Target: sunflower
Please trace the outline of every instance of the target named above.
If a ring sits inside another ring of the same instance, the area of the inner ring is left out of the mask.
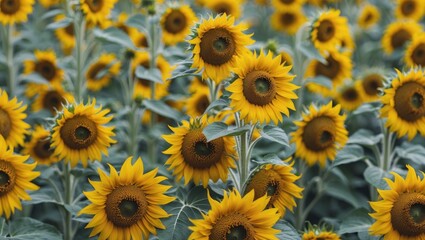
[[[392,54],[395,49],[399,49],[404,46],[406,42],[410,41],[415,34],[423,32],[421,25],[414,21],[397,21],[387,25],[386,29],[382,38],[382,45],[383,49],[386,54]]]
[[[352,64],[351,59],[348,54],[340,53],[336,51],[330,51],[328,56],[326,58],[326,65],[318,60],[314,59],[310,62],[307,68],[305,75],[306,78],[311,78],[321,76],[329,78],[332,82],[332,89],[336,88],[343,84],[344,80],[351,78]],[[309,83],[307,86],[310,91],[317,93],[319,93],[324,96],[327,97],[331,95],[331,90],[325,87],[315,83]]]
[[[49,8],[56,5],[60,3],[60,0],[39,0],[40,5],[41,5],[45,8]]]
[[[84,12],[89,23],[94,24],[100,24],[100,23],[105,21],[114,7],[114,6],[117,1],[118,0],[80,0],[81,8],[83,12]]]
[[[288,74],[292,66],[285,66],[281,65],[281,56],[273,57],[270,51],[266,56],[262,51],[258,56],[254,53],[246,54],[237,60],[238,68],[233,69],[238,78],[226,88],[231,93],[230,97],[231,101],[230,105],[235,111],[239,111],[242,117],[248,121],[264,123],[269,123],[272,121],[277,124],[283,120],[282,113],[289,117],[289,109],[296,110],[292,100],[298,98],[294,91],[299,88],[291,82],[295,76]]]
[[[195,225],[188,228],[193,231],[189,237],[188,240],[209,239],[258,239],[279,240],[275,235],[281,231],[273,228],[274,224],[279,220],[279,214],[276,208],[265,209],[269,202],[269,197],[264,196],[254,200],[254,191],[250,192],[243,197],[235,190],[228,193],[224,192],[223,200],[219,202],[213,199],[208,194],[208,200],[212,209],[206,215],[202,214],[203,219],[189,219]]]
[[[314,45],[320,52],[334,50],[336,46],[340,45],[341,41],[348,32],[348,21],[346,17],[340,16],[340,11],[338,10],[332,9],[328,11],[321,13],[317,20],[312,23],[311,38]]]
[[[309,113],[303,114],[301,121],[296,121],[295,125],[299,127],[296,131],[291,133],[292,138],[291,142],[295,143],[296,147],[295,156],[296,156],[306,161],[309,166],[319,163],[322,168],[326,165],[326,158],[332,161],[334,160],[338,149],[343,148],[348,139],[348,132],[344,126],[346,115],[339,115],[341,108],[340,104],[332,108],[332,101],[318,109],[312,104],[309,108]]]
[[[134,77],[135,84],[134,95],[135,98],[151,98],[151,81],[145,79],[137,78],[135,74],[137,67],[140,66],[145,68],[149,68],[150,62],[150,57],[148,52],[142,51],[144,52],[137,52],[132,62],[131,67]],[[173,69],[170,65],[165,58],[160,55],[157,59],[157,67],[160,71],[162,76],[163,84],[157,83],[155,84],[156,88],[156,99],[160,99],[168,94],[167,90],[170,83],[167,79],[171,77],[171,73]]]
[[[190,97],[186,100],[187,114],[192,117],[194,118],[203,115],[205,111],[210,104],[211,102],[209,89],[204,87],[205,88],[199,88],[196,92],[192,93]]]
[[[128,16],[126,13],[123,12],[119,14],[117,19],[114,23],[113,25],[124,32],[125,33],[131,38],[138,33],[138,30],[135,28],[127,26],[126,23]]]
[[[228,177],[229,168],[235,168],[236,165],[232,157],[235,155],[235,143],[233,137],[223,137],[207,142],[205,136],[202,132],[207,125],[207,119],[205,115],[200,118],[191,118],[190,122],[183,120],[181,126],[175,128],[170,127],[174,134],[169,135],[163,135],[164,140],[172,146],[162,153],[171,155],[168,159],[165,164],[170,166],[168,170],[173,169],[173,175],[176,175],[178,181],[184,176],[185,186],[192,178],[195,184],[202,182],[203,186],[207,187],[209,179],[215,182],[221,179],[224,183]]]
[[[281,9],[289,7],[298,6],[302,6],[306,0],[271,0],[271,4],[277,9]]]
[[[234,25],[235,18],[224,14],[214,18],[210,17],[208,20],[204,19],[197,26],[195,30],[195,34],[189,42],[191,44],[193,63],[191,68],[197,68],[200,72],[203,68],[202,78],[205,79],[209,78],[218,83],[222,81],[230,75],[231,69],[232,67],[236,66],[236,58],[249,50],[245,47],[255,42],[249,36],[242,32],[248,28],[244,24]]]
[[[397,0],[397,4],[395,10],[395,16],[400,19],[407,18],[411,19],[415,21],[418,21],[423,17],[425,8],[425,2],[421,0]]]
[[[404,59],[407,65],[407,66],[412,67],[416,66],[425,67],[425,35],[423,32],[422,34],[418,34],[414,36],[412,41],[409,44],[406,51]]]
[[[229,16],[231,15],[237,19],[240,17],[241,13],[241,9],[242,3],[241,5],[242,0],[217,0],[213,1],[205,1],[205,7],[209,9],[215,13],[216,14],[226,14]]]
[[[8,143],[6,143],[4,139],[0,134],[0,211],[0,216],[5,216],[7,220],[17,209],[22,210],[21,200],[32,200],[26,190],[36,190],[40,187],[30,182],[40,175],[40,172],[33,171],[36,166],[36,163],[29,164],[25,163],[29,156],[25,156],[15,155],[13,149],[7,147]]]
[[[295,5],[291,7],[278,8],[270,17],[271,25],[276,30],[285,32],[291,35],[294,35],[306,21],[307,19],[304,14],[301,6],[299,5]]]
[[[165,44],[170,45],[175,45],[180,42],[184,41],[186,37],[190,34],[191,27],[197,20],[197,19],[195,14],[189,5],[184,5],[174,8],[171,7],[166,10],[162,16],[160,22],[162,28],[163,40]]]
[[[132,35],[134,36],[130,36],[133,43],[136,47],[141,48],[148,48],[148,42],[145,34],[141,32],[136,32],[136,33]]]
[[[379,9],[375,6],[371,4],[366,4],[362,9],[358,17],[357,22],[360,28],[364,29],[368,29],[377,24],[379,21],[381,17],[381,15]]]
[[[351,57],[354,52],[355,48],[355,41],[349,31],[348,33],[344,35],[344,36],[341,40],[339,47],[339,52],[348,56]]]
[[[71,23],[67,26],[62,28],[59,28],[55,29],[55,34],[59,41],[60,41],[62,49],[65,54],[70,54],[72,51],[75,45],[75,34],[74,27],[73,23]],[[57,22],[65,18],[65,15],[61,14],[59,14],[55,17],[55,21]]]
[[[360,94],[362,95],[361,97],[365,102],[369,102],[374,101],[379,99],[379,95],[378,97],[380,87],[381,88],[383,88],[384,84],[384,76],[381,74],[377,72],[372,72],[365,75],[360,79],[361,87]]]
[[[304,232],[302,236],[302,240],[339,240],[341,239],[339,235],[334,232],[330,231],[326,231],[322,230],[323,231],[310,231]]]
[[[87,88],[92,91],[100,91],[103,87],[108,86],[112,78],[113,77],[118,75],[120,71],[121,65],[119,61],[116,58],[114,54],[103,53],[98,57],[96,62],[92,63],[89,67],[86,72]]]
[[[24,0],[26,1],[18,0],[0,0],[0,22],[4,25],[12,25],[16,23],[22,23],[27,21],[28,19],[28,15],[32,13],[33,9],[34,0]]]
[[[287,66],[292,66],[293,64],[293,59],[290,53],[286,51],[282,50],[279,53],[279,54],[281,57],[281,64]]]
[[[35,50],[34,54],[35,56],[35,60],[28,60],[24,61],[24,74],[38,73],[40,75],[45,79],[51,84],[60,85],[64,78],[64,71],[57,66],[57,61],[55,52],[52,50],[48,50],[44,51],[40,50]]]
[[[108,155],[107,149],[111,144],[117,142],[110,138],[115,135],[113,132],[114,127],[103,126],[113,118],[111,116],[107,117],[105,116],[109,111],[109,109],[95,108],[96,101],[94,99],[91,104],[83,105],[84,104],[66,106],[61,114],[56,119],[56,124],[53,128],[52,133],[52,140],[51,147],[54,148],[54,154],[59,156],[60,159],[65,159],[66,162],[71,161],[71,166],[73,167],[77,165],[80,160],[85,168],[87,165],[87,160],[101,160],[101,153]]]
[[[190,93],[194,93],[201,89],[207,89],[209,92],[209,89],[206,81],[205,81],[198,77],[193,77],[193,78],[189,86],[189,91]]]
[[[37,112],[43,109],[49,111],[52,115],[56,115],[57,111],[61,111],[64,105],[75,102],[73,95],[66,91],[60,86],[55,86],[41,85],[38,89],[38,95],[33,102],[32,106],[32,111]]]
[[[53,154],[53,150],[50,146],[51,141],[50,140],[50,131],[45,129],[41,126],[36,126],[34,130],[31,135],[31,141],[26,144],[23,150],[23,154],[29,155],[39,164],[51,165],[52,164],[58,162],[59,159]]]
[[[360,92],[362,87],[360,81],[350,84],[346,85],[339,89],[334,98],[336,102],[340,104],[342,109],[346,110],[347,111],[352,111],[356,109],[361,105],[363,104],[364,100],[362,99],[362,95]]]
[[[422,71],[416,71],[412,70],[405,74],[397,70],[396,71],[398,76],[392,80],[391,87],[384,90],[385,94],[380,98],[383,105],[381,112],[381,116],[387,118],[386,125],[392,132],[396,132],[399,138],[407,134],[409,140],[413,139],[418,131],[423,135],[425,135],[425,77]]]
[[[92,219],[85,228],[93,228],[90,237],[100,234],[98,239],[148,239],[150,234],[156,235],[156,229],[166,229],[160,219],[169,217],[170,215],[160,207],[171,202],[176,198],[164,194],[171,186],[159,184],[168,178],[161,176],[156,176],[158,172],[157,168],[147,173],[143,174],[144,168],[141,158],[139,157],[133,165],[131,156],[123,163],[119,175],[114,167],[110,164],[110,176],[98,169],[100,181],[95,181],[89,180],[90,184],[94,187],[94,190],[89,192],[83,192],[91,203],[80,211],[78,215],[85,214],[94,215]]]
[[[369,215],[376,220],[369,229],[369,233],[372,235],[379,235],[383,236],[385,240],[398,239],[408,240],[425,239],[425,218],[424,214],[425,200],[425,180],[417,176],[415,169],[409,165],[407,165],[408,172],[404,180],[399,174],[392,172],[394,176],[395,180],[393,181],[387,178],[384,179],[388,184],[390,188],[389,190],[378,190],[380,197],[380,201],[370,202],[371,207],[375,212]],[[425,175],[422,171],[421,175]]]
[[[9,100],[7,92],[4,90],[0,89],[0,135],[4,138],[6,142],[9,147],[15,147],[19,145],[23,145],[25,135],[30,127],[24,120],[27,116],[24,112],[27,107],[26,105],[22,106],[22,102],[17,103],[19,102],[15,96],[13,99]]]
[[[302,198],[302,193],[303,188],[298,187],[295,183],[300,177],[292,173],[294,161],[289,165],[280,165],[266,164],[260,167],[251,177],[244,192],[247,193],[254,190],[254,200],[266,195],[270,197],[268,207],[274,207],[278,209],[281,217],[285,216],[286,209],[290,209],[291,213],[296,205],[295,198]]]

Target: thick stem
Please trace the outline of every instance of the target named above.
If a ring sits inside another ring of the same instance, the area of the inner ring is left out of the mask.
[[[295,210],[295,227],[296,229],[301,231],[304,224],[304,220],[306,220],[302,217],[304,216],[304,208],[305,202],[308,192],[304,191],[303,196],[304,194],[303,198],[295,200],[297,201],[297,206]],[[298,183],[299,187],[303,188],[304,186],[304,182],[306,167],[304,162],[300,159],[296,158],[297,159],[294,159],[297,172],[301,175],[301,177],[298,181]]]
[[[8,78],[7,83],[10,97],[11,96],[15,96],[16,82],[16,71],[14,61],[13,41],[13,37],[14,25],[10,24],[12,25],[6,25],[5,28],[5,42],[4,46],[6,53],[6,57],[8,72]]]
[[[138,143],[137,139],[140,121],[140,115],[138,114],[138,110],[136,105],[137,104],[133,103],[129,114],[129,120],[128,118],[129,124],[129,135],[128,154],[131,156],[136,156],[138,151]]]
[[[383,166],[381,166],[384,171],[388,171],[392,161],[391,157],[392,149],[392,133],[388,130],[390,129],[386,129],[384,134],[383,145],[383,146],[382,165]]]
[[[69,162],[67,163],[66,164],[64,160],[63,162],[64,166],[63,170],[65,198],[64,196],[64,204],[71,206],[71,205],[73,201],[72,182],[73,181],[71,173],[71,167]],[[73,239],[72,220],[72,213],[67,209],[65,209],[65,220],[64,239],[67,240],[71,240]]]
[[[82,102],[83,98],[83,95],[85,91],[84,72],[83,74],[84,64],[84,48],[85,22],[84,18],[80,15],[76,15],[75,18],[74,24],[75,28],[76,44],[76,57],[75,55],[76,63],[76,67],[77,75],[74,84],[74,88],[75,98],[77,102],[78,103]]]

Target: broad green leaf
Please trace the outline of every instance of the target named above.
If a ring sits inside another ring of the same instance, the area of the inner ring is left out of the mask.
[[[383,135],[381,134],[376,135],[372,132],[369,130],[363,129],[357,130],[354,134],[349,137],[348,144],[357,144],[365,146],[371,146],[375,145],[380,142],[383,137]]]
[[[339,151],[335,159],[332,163],[331,166],[332,168],[337,166],[351,163],[359,161],[365,159],[365,156],[363,148],[357,145],[349,144],[351,145],[347,145],[340,151]]]
[[[287,163],[283,161],[280,157],[275,154],[267,154],[267,155],[263,157],[258,160],[254,160],[254,162],[258,163],[259,165],[268,164],[283,165],[287,165]]]
[[[128,18],[126,22],[127,26],[136,28],[140,31],[147,33],[145,26],[147,24],[146,20],[147,22],[146,16],[142,14],[136,14]]]
[[[350,204],[354,207],[360,207],[361,205],[359,198],[359,197],[354,194],[352,190],[348,184],[348,181],[344,175],[338,174],[333,174],[325,180],[323,189],[324,189],[327,195],[337,198],[346,202]]]
[[[205,136],[208,142],[224,136],[237,136],[242,134],[250,130],[250,126],[248,125],[238,128],[237,127],[229,126],[227,124],[220,122],[215,122],[208,125],[208,126],[204,128],[203,133]]]
[[[370,103],[367,103],[362,105],[354,111],[353,110],[352,115],[358,115],[367,113],[371,113],[379,111],[380,107],[379,106],[375,106]]]
[[[327,61],[311,43],[306,43],[309,41],[306,41],[302,43],[297,45],[299,50],[309,59],[315,59],[319,61],[320,62],[325,64]]]
[[[55,9],[51,10],[42,15],[41,19],[47,19],[55,16],[61,14],[63,14],[63,10],[61,9]]]
[[[209,105],[205,111],[206,112],[207,112],[214,108],[219,107],[223,108],[229,106],[229,102],[228,99],[225,99],[221,98],[217,100],[216,100]]]
[[[372,218],[368,215],[369,211],[363,208],[359,208],[351,212],[348,216],[344,217],[339,229],[338,234],[342,235],[343,234],[350,233],[367,232],[369,228],[373,222]]]
[[[162,84],[164,84],[164,82],[162,79],[162,75],[159,69],[155,68],[151,68],[147,69],[141,66],[138,66],[135,73],[137,78],[150,81]]]
[[[268,126],[268,125],[264,127],[261,132],[261,136],[266,139],[280,144],[284,146],[289,146],[289,140],[287,135],[283,129],[279,127],[273,126]]]
[[[31,218],[20,218],[14,220],[10,222],[9,227],[9,236],[4,239],[23,240],[34,239],[53,240],[62,239],[62,234],[53,226],[39,221]]]
[[[379,189],[387,189],[388,187],[387,183],[385,182],[384,178],[391,178],[391,174],[390,174],[382,169],[378,167],[374,166],[370,166],[368,167],[367,167],[363,174],[366,181],[376,188]]]
[[[396,147],[395,150],[398,156],[399,156],[404,159],[407,159],[420,165],[424,164],[423,158],[424,160],[425,158],[425,148],[422,146],[409,143],[403,143],[401,147]]]
[[[8,232],[8,226],[5,219],[2,216],[0,219],[0,236],[6,236]]]
[[[111,27],[105,30],[95,29],[94,30],[93,32],[97,39],[98,39],[102,41],[114,43],[126,48],[130,49],[135,50],[135,47],[132,41],[126,33],[119,29],[114,27]]]
[[[306,79],[305,84],[312,83],[314,83],[320,85],[329,89],[332,89],[332,82],[329,78],[322,76],[316,76],[318,77],[308,78]]]
[[[148,109],[160,115],[174,120],[179,121],[183,118],[181,113],[172,108],[163,102],[158,100],[143,100],[142,104]]]
[[[68,26],[73,22],[71,18],[64,18],[58,21],[54,22],[53,22],[47,25],[46,28],[47,29],[53,30],[61,28],[64,28]]]
[[[174,70],[173,75],[170,79],[169,77],[168,80],[173,80],[179,78],[191,76],[195,76],[199,75],[195,72],[197,72],[197,69],[193,68],[188,68],[190,69],[187,69],[181,72],[177,72],[175,71]]]
[[[24,75],[20,75],[19,78],[21,82],[35,83],[40,84],[48,84],[49,82],[43,77],[37,73],[31,73],[33,74]]]
[[[275,229],[281,230],[281,232],[280,233],[276,235],[278,239],[293,240],[300,240],[301,238],[300,234],[298,234],[297,230],[288,222],[284,220],[279,220],[274,226]]]

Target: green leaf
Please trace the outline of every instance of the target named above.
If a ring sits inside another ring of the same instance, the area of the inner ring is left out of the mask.
[[[354,207],[360,207],[361,205],[360,200],[359,202],[359,197],[354,194],[352,190],[348,184],[348,181],[344,175],[333,172],[335,174],[330,175],[330,177],[326,178],[323,188],[327,195],[337,198],[346,202],[350,204]],[[336,169],[332,170],[335,171]]]
[[[348,144],[357,144],[365,146],[371,146],[375,145],[380,142],[383,137],[383,135],[381,134],[375,135],[372,131],[365,129],[361,129],[357,131],[354,134],[349,137]]]
[[[340,151],[339,151],[331,165],[331,168],[355,162],[360,161],[366,158],[364,152],[363,148],[357,145],[355,145],[349,144],[351,145],[347,145]]]
[[[143,100],[142,104],[148,109],[160,115],[174,120],[179,121],[183,118],[181,113],[172,108],[163,102],[158,100]]]
[[[305,41],[305,42],[298,45],[297,45],[299,50],[309,59],[315,59],[322,63],[326,64],[327,62],[326,60],[319,52],[309,41]]]
[[[229,106],[229,102],[228,99],[225,99],[221,98],[219,99],[214,101],[209,105],[205,111],[206,112],[207,112],[214,108],[219,107],[223,108]]]
[[[199,75],[195,72],[197,72],[197,69],[193,68],[188,68],[190,69],[187,69],[181,72],[176,72],[178,73],[173,72],[173,76],[170,78],[167,79],[169,80],[173,80],[179,78],[190,76],[195,76]]]
[[[145,15],[141,14],[135,14],[127,19],[126,24],[127,26],[136,28],[140,31],[147,33],[145,26],[147,21]]]
[[[370,166],[368,167],[367,167],[363,174],[366,181],[376,188],[379,189],[387,189],[388,187],[387,183],[385,182],[384,178],[391,178],[391,174],[390,174],[382,169],[378,167],[374,166]]]
[[[111,27],[105,30],[95,29],[94,29],[93,33],[97,39],[101,41],[114,43],[126,48],[130,49],[135,50],[135,47],[132,41],[126,33],[119,29],[114,27]]]
[[[5,219],[1,217],[0,220],[0,236],[6,236],[8,233],[8,226]]]
[[[344,217],[339,229],[338,234],[343,235],[341,234],[354,233],[363,232],[367,232],[369,228],[373,222],[372,218],[368,215],[368,210],[363,208],[359,208],[351,212],[348,216]]]
[[[43,77],[37,73],[31,73],[33,74],[24,75],[20,75],[19,78],[21,82],[33,83],[42,84],[48,84],[49,82]]]
[[[164,84],[163,80],[162,79],[162,75],[159,69],[157,68],[151,68],[147,69],[141,66],[138,66],[135,73],[137,78],[150,81],[162,84]]]
[[[47,25],[46,28],[47,29],[53,30],[61,28],[64,28],[68,26],[73,22],[71,18],[64,18],[58,21],[54,22],[53,22]]]
[[[289,140],[287,135],[283,129],[279,127],[275,126],[269,126],[267,125],[262,129],[261,134],[262,137],[273,142],[279,143],[280,144],[284,146],[288,146],[289,148]]]
[[[308,78],[306,79],[305,84],[310,83],[314,83],[320,85],[329,89],[332,89],[333,84],[331,80],[329,78],[322,76],[316,76],[318,77]]]
[[[402,157],[403,159],[407,159],[419,165],[423,165],[424,164],[423,159],[425,159],[425,149],[424,147],[420,145],[416,145],[409,143],[403,143],[401,147],[394,148],[398,156]]]
[[[51,239],[53,240],[62,239],[62,235],[56,228],[51,225],[47,224],[31,218],[21,218],[14,220],[10,223],[9,228],[9,236],[4,239],[22,240],[35,239],[42,239],[47,240]]]
[[[41,19],[46,19],[59,15],[59,14],[63,14],[63,10],[61,9],[54,9],[50,11],[49,11],[42,15]]]
[[[379,111],[380,107],[378,106],[373,106],[372,104],[368,103],[362,105],[354,111],[353,111],[351,115],[358,115],[367,113],[371,113]]]
[[[274,228],[282,231],[280,233],[276,235],[278,239],[293,240],[300,240],[301,238],[296,229],[288,222],[284,220],[280,220],[275,224]]]
[[[23,201],[22,203],[25,205],[35,204],[46,203],[51,203],[63,206],[63,203],[60,202],[56,200],[53,196],[53,194],[49,195],[47,193],[33,192],[30,194],[31,200],[29,201]]]
[[[260,165],[268,164],[281,165],[287,165],[287,163],[283,161],[282,160],[280,157],[275,154],[267,154],[267,155],[263,157],[259,160],[252,160],[255,162],[259,164]]]
[[[242,127],[238,128],[237,127],[229,126],[227,124],[220,122],[215,122],[208,125],[208,126],[204,128],[203,133],[207,139],[208,142],[224,136],[237,136],[242,134],[250,130],[250,125],[246,125]]]

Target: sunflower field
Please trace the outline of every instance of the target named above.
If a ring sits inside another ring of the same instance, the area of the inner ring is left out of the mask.
[[[88,239],[227,240],[356,240],[425,240],[425,20],[425,1],[421,0],[0,0],[0,239],[84,240]]]

